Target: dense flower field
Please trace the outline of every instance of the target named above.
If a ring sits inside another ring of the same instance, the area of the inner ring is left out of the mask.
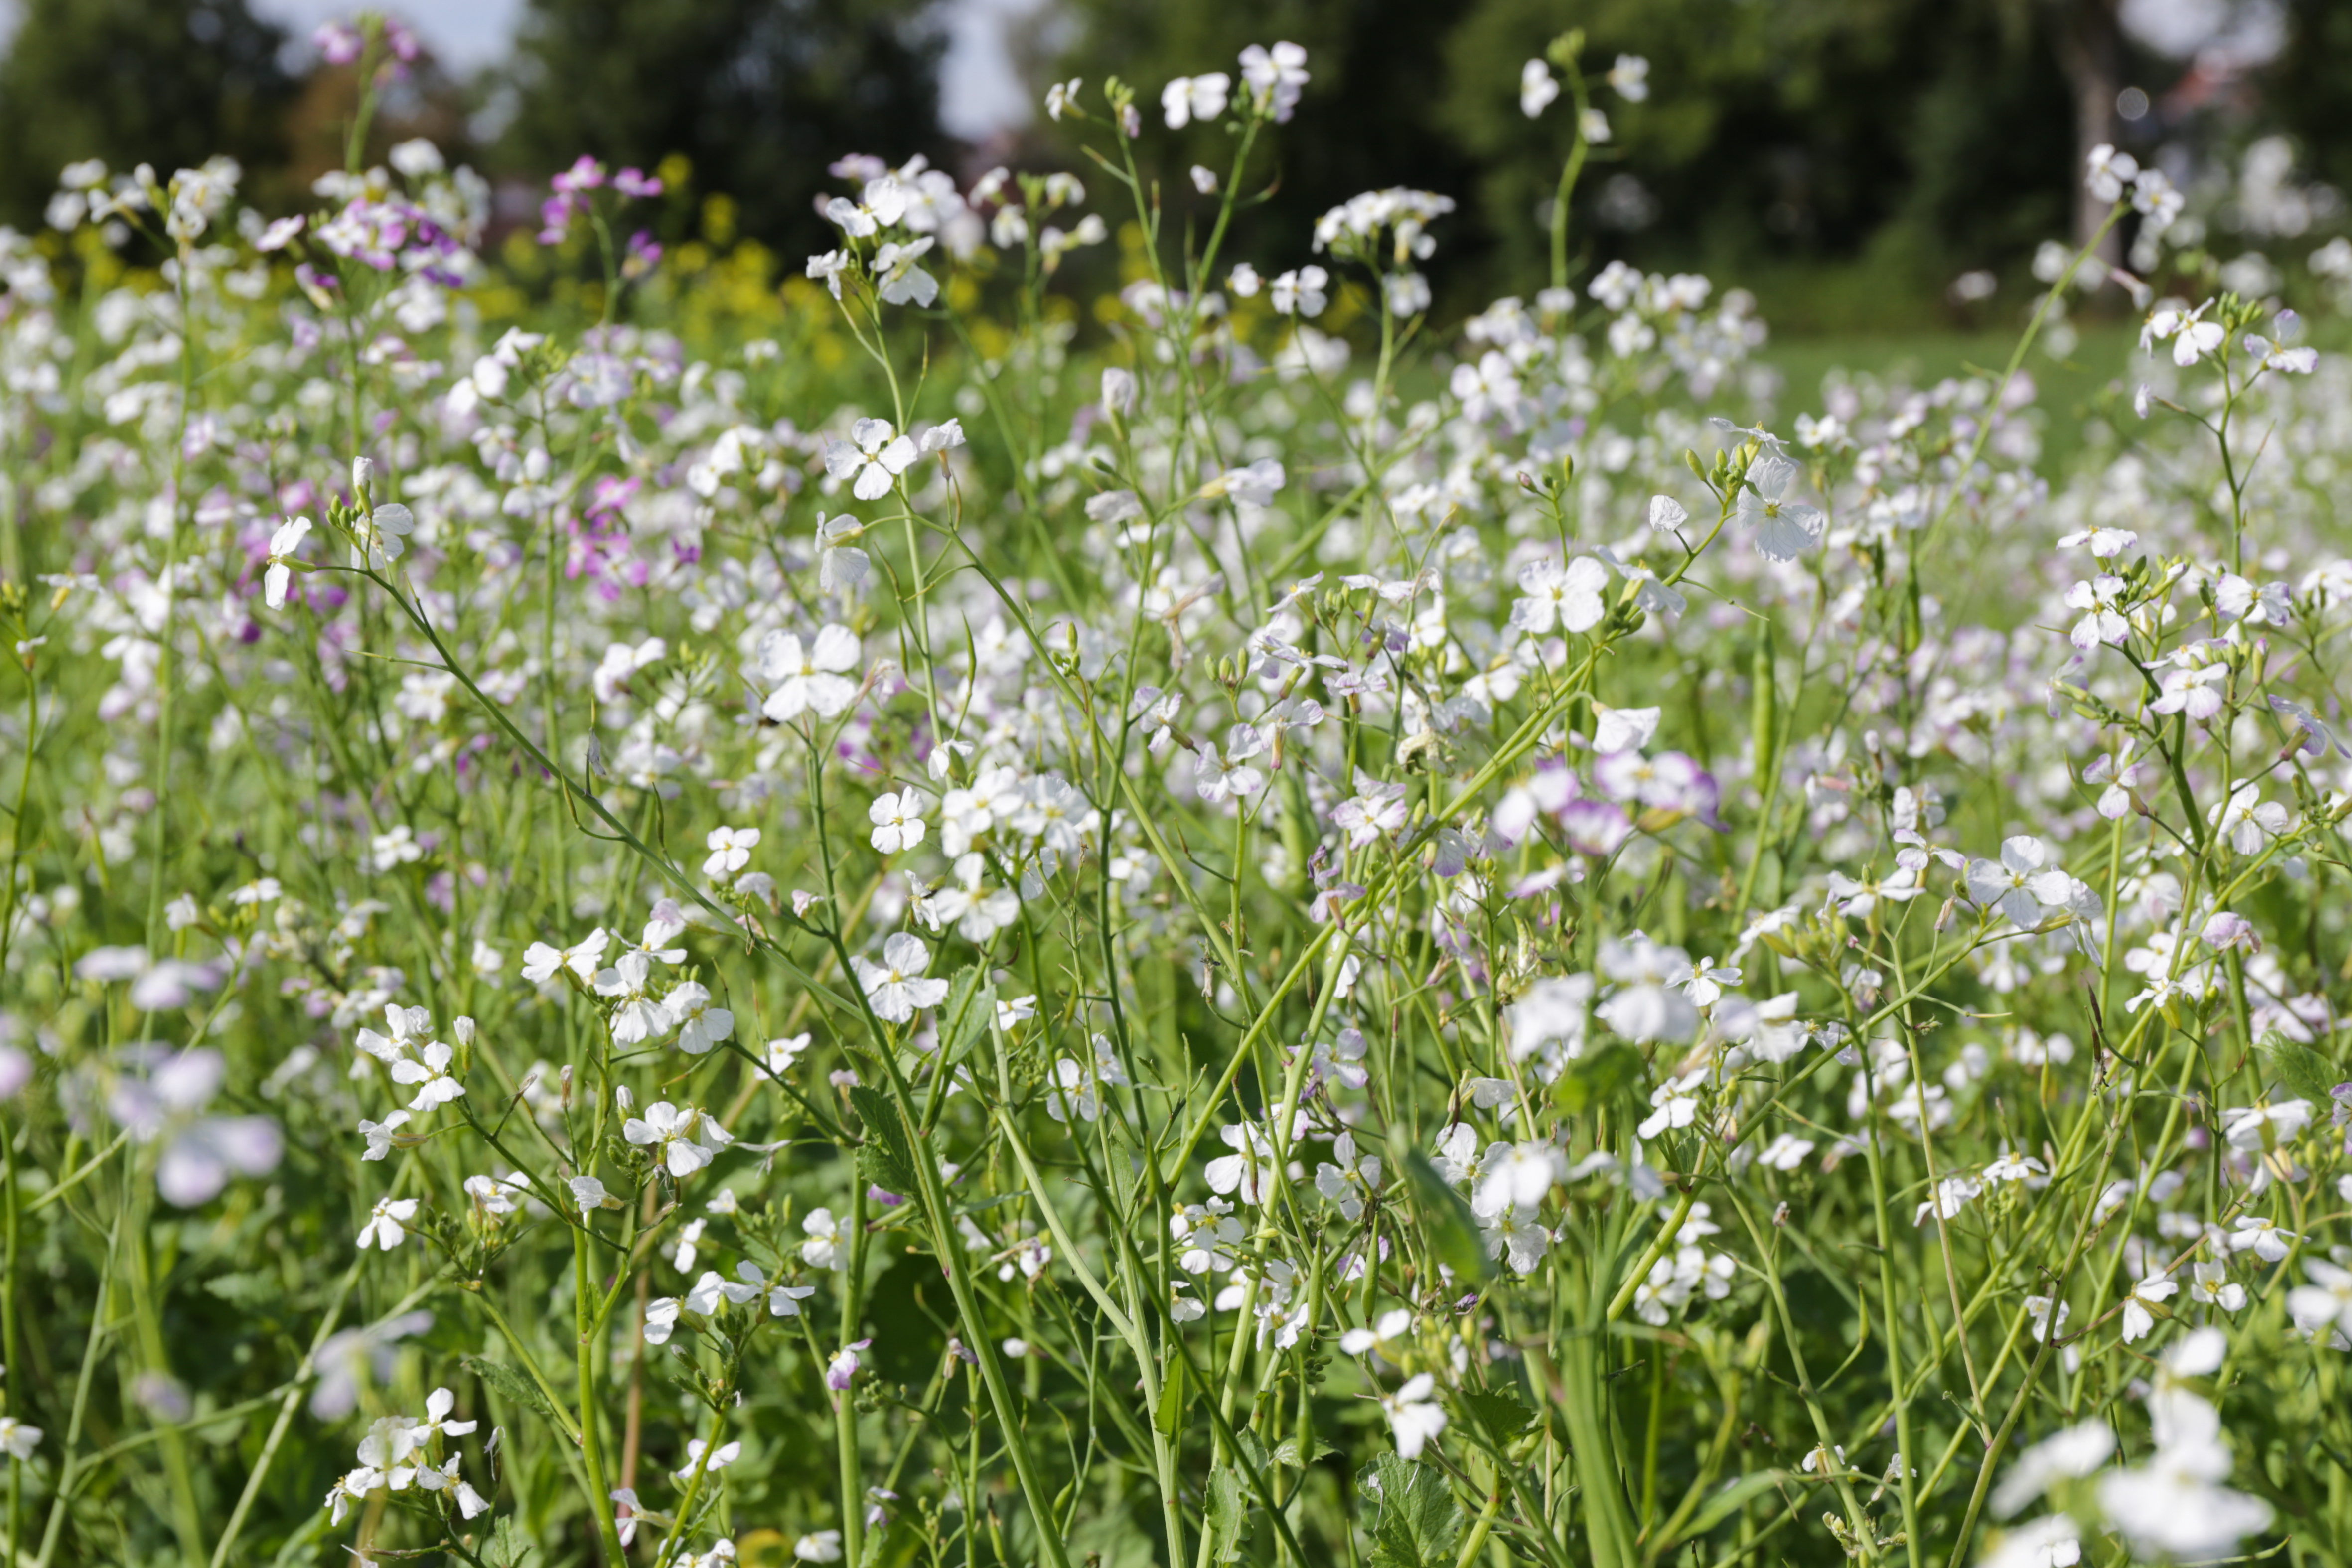
[[[1916,391],[1860,376],[1774,398],[1752,302],[1699,277],[1580,267],[1560,200],[1547,287],[1442,323],[1423,275],[1452,203],[1409,189],[1366,193],[1276,256],[1226,254],[1226,219],[1269,175],[1260,131],[1291,116],[1312,62],[1284,43],[1158,91],[1066,82],[1047,107],[1092,135],[1090,172],[980,180],[845,155],[811,297],[861,364],[826,377],[764,338],[698,358],[629,309],[663,259],[626,215],[659,182],[583,160],[550,193],[543,237],[603,257],[602,321],[568,333],[480,328],[482,184],[421,142],[320,183],[316,213],[269,224],[238,203],[236,170],[68,170],[42,245],[10,236],[0,309],[7,871],[0,899],[7,1547],[16,1563],[2000,1563],[2352,1560],[2352,1208],[2342,671],[2352,580],[2336,496],[2352,458],[2352,382],[2263,291],[2217,291],[2203,255],[2168,249],[2181,193],[2104,150],[2086,176],[2134,236],[2131,274],[2067,252],[2006,369]],[[2042,478],[2031,345],[2098,298],[2146,318],[2142,355],[2059,480]],[[1653,84],[1642,61],[1587,62],[1570,36],[1518,83],[1525,111],[1580,117],[1560,193]],[[1059,265],[1124,223],[1142,235],[1101,346],[1078,350]],[[1153,173],[1150,120],[1228,126],[1231,166]],[[1161,225],[1160,178],[1224,199],[1213,226]],[[172,259],[145,277],[99,264],[144,243]],[[380,62],[399,42],[373,23],[340,46]]]

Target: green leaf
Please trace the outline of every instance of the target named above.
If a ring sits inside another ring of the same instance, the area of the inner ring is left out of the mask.
[[[1453,1568],[1453,1552],[1466,1521],[1441,1472],[1387,1453],[1358,1474],[1359,1491],[1368,1503],[1364,1526],[1372,1542],[1372,1568]]]
[[[1787,1478],[1787,1473],[1777,1469],[1741,1476],[1725,1485],[1707,1499],[1681,1530],[1676,1541],[1695,1540],[1707,1533],[1759,1494],[1777,1490]]]
[[[1184,1364],[1181,1359],[1171,1359],[1168,1364],[1161,1391],[1153,1414],[1153,1428],[1164,1437],[1174,1437],[1181,1430],[1189,1400]]]
[[[282,1283],[276,1272],[254,1271],[224,1274],[205,1281],[205,1288],[208,1293],[234,1305],[249,1309],[279,1300],[285,1294]]]
[[[1534,1415],[1517,1387],[1507,1384],[1482,1389],[1462,1391],[1456,1397],[1466,1414],[1500,1446],[1525,1430]]]
[[[1643,1067],[1638,1051],[1622,1042],[1612,1042],[1569,1063],[1554,1092],[1565,1113],[1573,1115],[1607,1104],[1638,1082]]]
[[[1212,1473],[1207,1489],[1204,1524],[1211,1563],[1225,1563],[1237,1561],[1247,1522],[1249,1505],[1247,1490],[1239,1471],[1231,1465],[1220,1465]]]
[[[1483,1282],[1492,1277],[1496,1268],[1487,1254],[1475,1218],[1465,1200],[1450,1186],[1424,1155],[1417,1151],[1408,1151],[1402,1161],[1423,1218],[1424,1233],[1437,1260],[1449,1267],[1459,1281]]]
[[[1339,1453],[1339,1449],[1318,1437],[1313,1440],[1311,1455],[1302,1458],[1298,1438],[1293,1437],[1286,1439],[1275,1448],[1272,1458],[1275,1463],[1292,1468],[1302,1469],[1320,1458]]]
[[[2315,1051],[2273,1030],[2263,1035],[2257,1048],[2272,1076],[2284,1084],[2291,1095],[2311,1102],[2315,1110],[2327,1107],[2331,1088],[2343,1077],[2333,1063]]]
[[[871,1184],[913,1202],[919,1196],[914,1163],[904,1124],[891,1102],[877,1090],[862,1085],[851,1089],[848,1095],[862,1124],[865,1141],[857,1151],[856,1165],[859,1174]]]
[[[489,1568],[522,1568],[533,1548],[513,1515],[509,1514],[499,1520],[487,1542],[478,1554]]]
[[[492,1391],[510,1403],[553,1418],[555,1412],[536,1383],[517,1368],[477,1355],[460,1357],[461,1369],[479,1379]]]
[[[995,992],[983,967],[972,964],[953,976],[946,1005],[936,1014],[940,1046],[939,1071],[947,1071],[963,1059],[990,1028],[995,1010]]]

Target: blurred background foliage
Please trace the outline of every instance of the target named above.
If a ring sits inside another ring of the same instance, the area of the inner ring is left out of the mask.
[[[1361,189],[1408,183],[1458,198],[1434,275],[1444,311],[1531,287],[1540,269],[1540,226],[1571,128],[1562,108],[1530,121],[1517,102],[1519,65],[1565,29],[1581,28],[1596,71],[1622,52],[1649,58],[1654,92],[1640,104],[1601,94],[1613,131],[1576,193],[1570,230],[1587,271],[1618,256],[1648,268],[1697,270],[1752,288],[1779,332],[1918,331],[1987,324],[1963,274],[2021,280],[2038,242],[2076,233],[2081,153],[2105,139],[2160,164],[2191,194],[2246,183],[2250,149],[2286,149],[2285,206],[2254,213],[2208,198],[2217,256],[2268,246],[2286,267],[2343,224],[2336,189],[2352,183],[2352,6],[2340,0],[527,0],[509,57],[462,77],[420,57],[394,95],[374,141],[425,134],[496,181],[501,231],[527,234],[544,178],[582,152],[683,176],[659,236],[697,267],[741,252],[730,285],[767,290],[828,239],[814,206],[843,152],[925,157],[969,180],[995,163],[1090,172],[1067,126],[1036,117],[960,141],[940,123],[940,62],[962,9],[1011,17],[1013,54],[1030,88],[1079,77],[1096,106],[1107,76],[1137,83],[1149,108],[1170,76],[1226,69],[1244,44],[1289,37],[1308,48],[1313,78],[1297,118],[1276,135],[1264,198],[1248,210],[1237,254],[1292,264],[1317,214]],[[36,230],[58,167],[76,158],[173,165],[226,151],[247,167],[249,188],[291,210],[315,175],[336,163],[356,91],[352,76],[236,0],[17,0],[16,28],[0,68],[0,221]],[[1178,226],[1203,205],[1182,173],[1194,162],[1223,171],[1231,148],[1216,126],[1161,131],[1152,148]],[[514,285],[543,293],[563,270],[508,251]]]

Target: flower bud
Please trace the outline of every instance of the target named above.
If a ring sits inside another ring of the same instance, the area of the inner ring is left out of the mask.
[[[351,472],[352,489],[355,497],[362,497],[372,481],[373,472],[373,462],[365,456],[356,456],[352,460]]]

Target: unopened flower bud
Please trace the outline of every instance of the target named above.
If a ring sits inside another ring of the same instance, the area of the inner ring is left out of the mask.
[[[373,475],[373,462],[364,456],[356,456],[352,460],[351,472],[352,489],[355,497],[362,497],[371,483]]]

